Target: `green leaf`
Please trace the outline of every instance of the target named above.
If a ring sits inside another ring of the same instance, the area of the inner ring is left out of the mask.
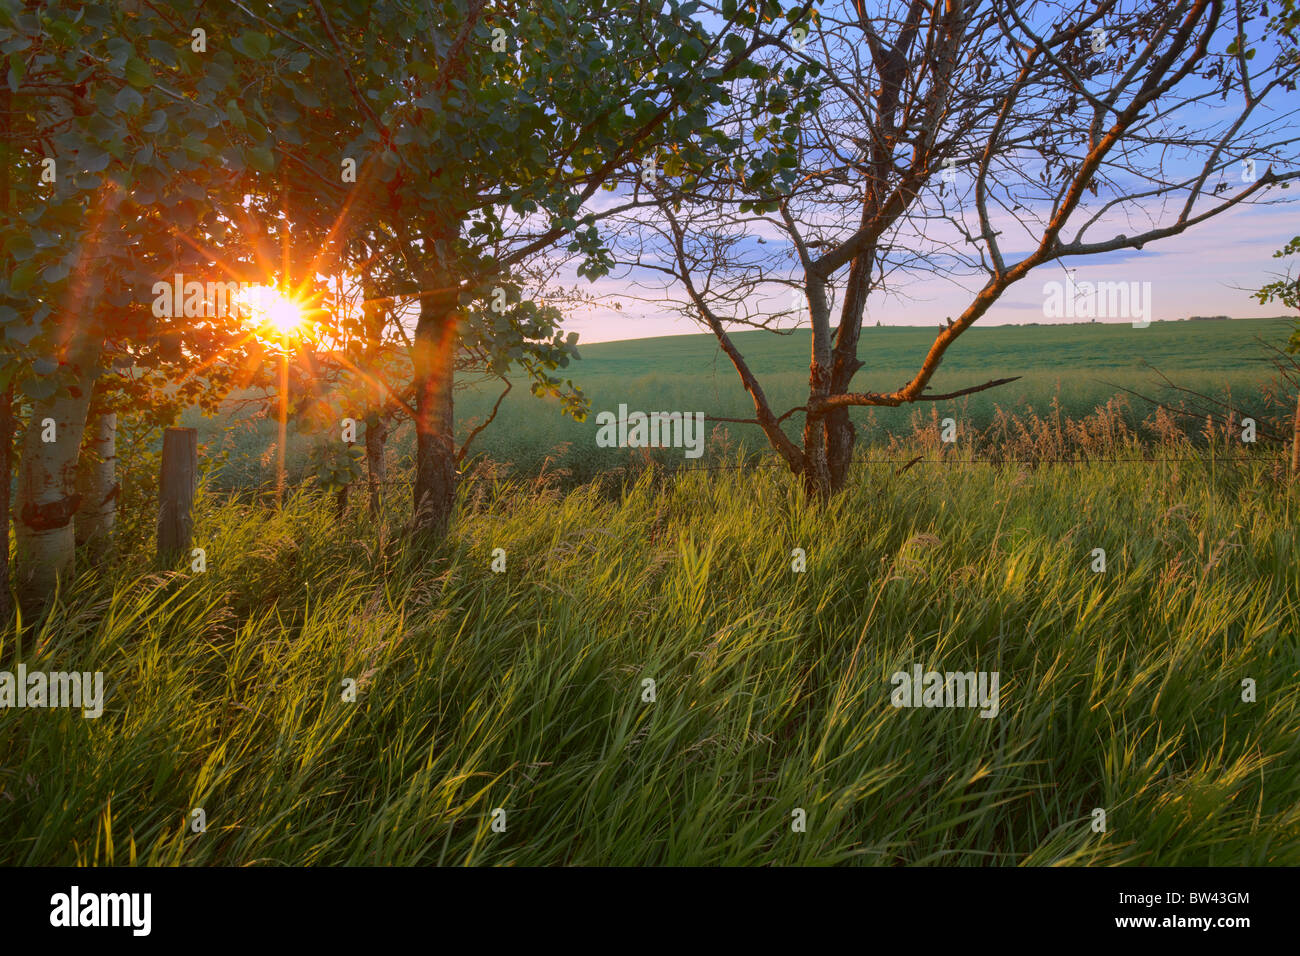
[[[5,326],[5,336],[6,340],[25,346],[40,334],[40,328],[38,324],[24,323],[14,323]]]
[[[132,57],[127,63],[124,74],[126,80],[134,87],[141,89],[147,88],[153,84],[154,78],[152,71],[142,59]]]
[[[114,105],[123,113],[132,114],[140,110],[143,105],[143,97],[138,91],[129,86],[124,86],[117,94],[114,99]]]
[[[83,170],[90,173],[102,172],[108,165],[111,158],[108,153],[99,151],[93,147],[88,147],[79,157],[80,165]]]
[[[31,287],[35,280],[39,270],[38,263],[29,262],[13,271],[10,280],[10,291],[20,293]]]
[[[322,101],[313,88],[302,84],[290,84],[289,88],[299,104],[309,109],[314,109],[322,106]]]
[[[7,78],[7,82],[12,92],[17,92],[25,75],[25,62],[22,56],[18,53],[13,53],[8,57],[9,67]]]
[[[270,173],[275,170],[275,158],[272,150],[266,147],[255,147],[249,151],[248,155],[250,164],[253,168],[263,172]]]
[[[15,232],[8,237],[4,244],[7,252],[17,261],[24,261],[32,256],[35,251],[35,246],[29,234]]]
[[[156,38],[150,38],[146,45],[150,56],[169,67],[176,67],[178,63],[177,49],[172,45]]]
[[[248,31],[241,35],[235,42],[236,49],[253,59],[263,59],[268,55],[270,48],[270,39],[263,34],[252,31]]]
[[[53,396],[57,390],[57,381],[51,377],[41,377],[31,378],[24,380],[21,387],[24,394],[35,401],[42,401]]]

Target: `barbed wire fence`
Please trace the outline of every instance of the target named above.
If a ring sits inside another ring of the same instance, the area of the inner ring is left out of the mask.
[[[936,458],[917,457],[909,458],[853,458],[849,465],[942,465],[948,467],[971,465],[1001,466],[1019,464],[1031,464],[1037,466],[1057,464],[1093,464],[1238,463],[1251,462],[1261,464],[1288,462],[1285,455],[1221,456],[1204,455],[1171,457],[1060,457]],[[790,469],[784,461],[768,460],[748,463],[702,466],[671,467],[655,462],[634,465],[636,472],[650,467],[661,467],[665,474],[676,476],[685,474],[756,470],[770,468]],[[482,481],[534,481],[548,474],[544,472],[536,475],[483,475],[467,474],[457,477],[458,484]],[[389,478],[373,483],[382,486],[411,486],[414,480],[407,478]],[[611,475],[622,474],[627,466],[617,466],[596,474]],[[355,487],[368,487],[368,479],[361,477]],[[564,473],[569,470],[561,466],[549,474]]]

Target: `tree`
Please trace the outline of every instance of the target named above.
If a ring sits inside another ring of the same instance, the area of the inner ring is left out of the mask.
[[[108,369],[119,369],[111,390],[151,409],[217,399],[247,346],[247,336],[229,314],[154,314],[152,286],[161,277],[214,271],[218,260],[205,252],[220,245],[225,269],[253,272],[253,243],[231,227],[252,185],[243,172],[258,158],[229,136],[240,108],[235,98],[268,68],[259,60],[260,44],[237,35],[236,50],[206,46],[206,36],[232,36],[227,13],[184,0],[161,7],[136,0],[113,6],[78,0],[54,0],[36,9],[13,0],[1,0],[0,44],[8,55],[4,135],[3,279],[0,302],[6,388],[11,388],[18,413],[0,417],[0,430],[26,419],[14,506],[20,592],[43,601],[72,570],[77,516],[84,505],[96,509],[85,529],[105,526],[107,468],[82,475],[95,500],[83,502],[77,488],[78,463],[89,410]],[[95,442],[106,448],[111,418],[103,418],[92,429]]]
[[[482,333],[492,311],[472,306],[511,286],[511,273],[538,253],[567,241],[566,250],[584,257],[578,274],[596,279],[610,266],[598,224],[616,210],[588,210],[587,203],[618,173],[700,150],[717,135],[708,126],[708,106],[725,95],[724,83],[735,76],[757,76],[754,53],[772,40],[757,24],[780,13],[775,2],[730,12],[712,32],[698,20],[699,3],[674,3],[660,8],[614,2],[533,0],[487,8],[483,0],[449,0],[438,4],[400,0],[327,7],[318,0],[288,1],[250,20],[269,40],[271,57],[302,57],[301,78],[279,81],[297,101],[281,120],[272,108],[266,144],[295,169],[294,207],[335,208],[343,235],[387,235],[377,272],[395,278],[393,298],[416,297],[420,307],[412,332],[412,401],[417,443],[412,528],[440,534],[450,518],[457,477],[453,400],[458,360],[468,322],[475,348],[505,346],[511,362],[524,357],[520,346]],[[356,183],[340,184],[339,163],[353,160]],[[572,349],[565,338],[550,347]]]
[[[1277,44],[1250,46],[1263,5],[1194,0],[1164,4],[1105,2],[888,3],[873,11],[861,0],[823,6],[798,43],[783,43],[784,62],[817,71],[813,86],[751,82],[719,123],[748,133],[744,150],[716,156],[713,175],[660,192],[658,219],[639,230],[632,265],[664,271],[684,290],[686,306],[715,334],[754,403],[756,424],[809,492],[822,498],[843,486],[855,440],[849,409],[943,400],[1005,383],[997,380],[939,395],[930,386],[948,349],[1012,287],[1040,266],[1141,249],[1238,207],[1261,201],[1269,190],[1296,177],[1297,127],[1273,106],[1294,89],[1297,65]],[[873,298],[905,290],[903,278],[942,274],[972,290],[969,303],[939,330],[911,379],[892,389],[855,390],[863,319]],[[754,307],[775,282],[800,289],[811,329],[810,384],[805,404],[778,413],[727,331],[737,325],[777,328],[781,317]],[[762,182],[752,172],[775,166],[793,174]],[[787,436],[783,423],[802,412],[801,439]]]
[[[128,394],[152,407],[183,399],[215,402],[236,371],[257,359],[258,345],[226,314],[151,315],[146,289],[178,272],[221,280],[310,284],[345,261],[348,238],[380,237],[376,274],[392,279],[392,298],[415,297],[421,305],[412,332],[412,406],[417,430],[416,529],[438,530],[447,524],[457,475],[452,398],[463,321],[489,313],[469,307],[513,283],[512,272],[559,242],[584,259],[581,274],[595,278],[609,266],[596,222],[605,214],[582,209],[618,169],[709,141],[706,109],[732,75],[757,75],[751,55],[768,40],[755,25],[778,10],[774,2],[729,16],[715,34],[698,23],[695,3],[661,9],[539,0],[486,10],[483,0],[389,0],[359,5],[286,0],[258,13],[244,4],[53,1],[31,10],[17,0],[0,0],[0,43],[7,55],[6,168],[26,178],[5,191],[1,311],[6,377],[21,410],[0,423],[26,421],[15,506],[21,586],[42,598],[72,569],[80,447],[96,392]],[[476,334],[475,350],[505,348],[509,360],[532,354],[510,335]],[[109,502],[107,469],[80,468],[97,507]],[[107,448],[113,406],[103,402],[104,417],[91,424],[95,443]],[[572,341],[551,339],[544,347],[559,368]],[[175,395],[156,386],[185,383]],[[86,530],[106,522],[87,514]]]
[[[416,418],[411,402],[412,343],[408,331],[412,313],[418,316],[418,297],[391,296],[392,280],[372,273],[373,256],[354,260],[348,271],[362,277],[359,283],[338,275],[324,304],[331,320],[323,335],[302,349],[300,366],[307,371],[291,414],[301,429],[336,434],[341,421],[364,422],[364,456],[368,475],[369,509],[372,517],[378,514],[380,490],[386,475],[384,451],[389,434],[398,421]],[[505,385],[486,420],[472,424],[454,455],[458,468],[466,459],[475,438],[494,422],[502,402],[514,387],[509,373],[522,370],[534,395],[558,397],[565,412],[580,416],[587,408],[580,388],[557,374],[576,353],[576,334],[562,332],[563,313],[559,305],[582,301],[579,292],[555,286],[555,275],[572,256],[539,254],[497,285],[488,301],[468,306],[454,369],[457,391],[497,381]],[[347,455],[328,440],[322,450],[318,478],[346,498],[345,480],[352,472]]]
[[[1262,305],[1275,301],[1280,302],[1293,312],[1300,312],[1300,277],[1293,276],[1289,272],[1276,278],[1259,289],[1254,296]],[[1297,394],[1295,415],[1293,424],[1290,472],[1293,478],[1300,475],[1300,394]],[[1300,253],[1300,235],[1274,254],[1274,258],[1285,258]],[[1300,322],[1295,326],[1285,350],[1293,354],[1300,351]]]
[[[1261,287],[1253,296],[1262,304],[1278,301],[1291,311],[1300,312],[1300,276],[1294,276],[1287,272]],[[1300,254],[1300,235],[1290,240],[1286,246],[1274,253],[1274,258],[1286,258]],[[1289,340],[1287,350],[1291,352],[1300,352],[1300,326],[1298,326]]]

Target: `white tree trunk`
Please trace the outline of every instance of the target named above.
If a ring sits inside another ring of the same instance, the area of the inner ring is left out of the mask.
[[[94,380],[94,354],[81,354],[75,366],[78,370],[71,395],[65,389],[51,399],[36,402],[24,433],[15,504],[16,556],[16,583],[24,605],[49,601],[60,578],[66,581],[74,571],[74,517],[80,502],[76,490],[77,466]]]
[[[77,491],[80,498],[80,507],[75,516],[75,536],[77,545],[89,544],[95,552],[106,552],[111,545],[112,532],[115,522],[118,493],[115,444],[117,417],[115,412],[94,407],[89,416],[78,470]]]

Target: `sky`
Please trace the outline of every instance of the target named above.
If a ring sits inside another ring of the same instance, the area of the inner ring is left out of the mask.
[[[1075,261],[1074,281],[1150,281],[1153,320],[1173,320],[1195,315],[1226,315],[1236,318],[1272,317],[1286,312],[1279,304],[1260,305],[1249,294],[1284,270],[1286,263],[1271,256],[1300,231],[1300,207],[1285,204],[1268,207],[1238,208],[1176,236],[1148,245],[1142,250]],[[589,343],[708,332],[704,326],[647,303],[623,299],[621,311],[610,307],[573,311],[564,327],[579,333],[579,341]],[[947,317],[958,314],[970,300],[973,281],[965,292],[949,282],[920,277],[904,286],[912,302],[882,297],[869,303],[865,325],[936,326]],[[1060,264],[1040,267],[1006,294],[977,325],[1053,324],[1081,321],[1075,318],[1051,318],[1044,316],[1044,283],[1064,279]],[[590,290],[611,303],[632,291],[628,283],[613,277],[598,281]],[[1125,323],[1124,319],[1098,319]]]
[[[1148,243],[1144,248],[1044,265],[1007,291],[977,324],[982,325],[1077,323],[1079,317],[1047,315],[1045,283],[1064,280],[1066,267],[1073,269],[1073,282],[1149,282],[1151,321],[1178,320],[1193,316],[1270,317],[1286,313],[1281,304],[1260,305],[1250,293],[1296,265],[1272,256],[1300,231],[1300,182],[1285,190],[1274,188],[1264,193],[1262,202],[1241,205],[1173,237]],[[600,307],[569,310],[565,328],[579,333],[579,341],[587,343],[709,332],[702,324],[680,315],[669,303],[652,301],[657,293],[616,273],[595,283],[569,280],[602,300]],[[921,274],[891,280],[893,295],[873,297],[868,303],[865,325],[934,327],[963,311],[986,278],[981,274],[962,278]],[[1185,112],[1160,118],[1168,122],[1191,122],[1193,130],[1216,131],[1234,119],[1239,105],[1234,99],[1214,97],[1192,103]],[[1251,120],[1261,133],[1274,123],[1268,135],[1286,137],[1300,111],[1300,94],[1277,89]],[[1125,206],[1129,220],[1101,221],[1084,236],[1088,242],[1171,222],[1170,210],[1138,204]],[[1024,235],[1021,225],[993,210],[993,227],[1001,232],[1008,263],[1016,261],[1030,250],[1011,248],[1011,236]],[[767,252],[789,246],[782,230],[760,226],[751,234],[765,237]],[[1176,159],[1164,171],[1176,181],[1186,170],[1199,170],[1202,155],[1192,150],[1181,167]],[[789,289],[774,289],[770,299],[760,300],[764,312],[790,309]],[[1180,96],[1213,88],[1205,80],[1189,79],[1180,86]],[[1222,176],[1230,187],[1241,188],[1230,166]],[[1215,201],[1209,194],[1196,207],[1202,212]],[[918,249],[932,244],[909,245],[903,237],[900,248]],[[1098,322],[1128,323],[1128,318],[1102,318]],[[680,299],[685,293],[671,287],[665,294]],[[1072,227],[1066,227],[1065,238],[1073,238]],[[847,268],[837,275],[842,283]]]

